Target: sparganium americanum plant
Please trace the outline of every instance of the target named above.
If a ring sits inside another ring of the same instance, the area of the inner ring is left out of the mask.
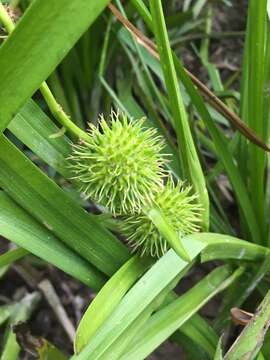
[[[175,185],[172,178],[164,168],[167,158],[160,152],[163,148],[163,139],[156,135],[156,130],[152,128],[144,128],[144,119],[134,120],[129,122],[125,114],[112,112],[108,123],[102,115],[98,126],[92,126],[89,132],[89,139],[73,146],[73,152],[70,158],[73,176],[83,192],[86,196],[106,207],[115,215],[124,215],[122,230],[126,234],[129,241],[134,250],[138,250],[142,255],[161,256],[170,248],[168,243],[147,215],[148,210],[154,207],[158,209],[167,220],[174,231],[180,236],[199,230],[201,219],[201,206],[197,203],[198,197],[191,193],[191,186],[185,187],[181,180]]]
[[[24,345],[17,342],[13,329],[25,336],[23,327],[17,328],[18,321],[28,321],[36,306],[43,311],[39,295],[45,296],[52,308],[56,300],[62,302],[60,322],[67,324],[63,328],[74,343],[75,352],[70,360],[103,359],[145,359],[166,340],[173,341],[181,347],[180,353],[172,356],[177,359],[185,351],[187,359],[270,359],[268,328],[270,312],[269,272],[270,266],[270,162],[265,150],[269,150],[270,133],[269,118],[270,51],[269,0],[229,1],[98,0],[45,0],[0,0],[0,162],[0,294],[5,295],[10,276],[9,266],[29,254],[20,267],[26,275],[35,266],[46,269],[48,263],[69,275],[50,285],[50,274],[46,271],[33,294],[25,294],[19,299],[15,280],[10,288],[12,301],[0,305],[0,359],[17,360]],[[77,318],[82,306],[74,306],[73,313],[65,314],[64,293],[57,287],[63,281],[69,285],[81,283],[96,294],[95,298],[82,297],[89,305],[74,335],[74,329],[68,317]],[[238,66],[238,51],[233,66],[217,67],[221,53],[230,64],[226,46],[236,39],[235,48],[239,49],[245,32],[244,66]],[[70,347],[54,348],[42,337],[42,346],[32,350],[44,358],[65,359]],[[77,198],[81,190],[89,198],[107,208],[104,215],[91,214]],[[87,125],[100,111],[105,113],[118,106],[124,113],[114,113],[86,132]],[[226,293],[213,306],[214,319],[208,317],[202,308],[222,290]],[[247,325],[232,345],[235,332],[229,333],[233,320]],[[236,21],[240,31],[221,31],[227,10],[230,18],[228,24]],[[202,278],[201,262],[211,261],[210,266],[204,265],[202,272],[216,268]],[[115,234],[115,229],[129,241],[130,248]],[[11,20],[17,9],[21,19],[16,24]],[[66,193],[67,183],[73,175],[75,181],[67,186],[75,196]],[[199,56],[202,65],[195,70],[194,62]],[[246,306],[256,316],[246,317]],[[189,290],[182,282],[184,276],[189,280]],[[244,25],[245,8],[248,4],[248,15]],[[214,57],[212,50],[223,50]],[[226,336],[219,341],[220,336],[225,330]],[[176,285],[180,291],[172,292]],[[33,256],[43,260],[37,262]],[[53,308],[49,316],[54,317]]]

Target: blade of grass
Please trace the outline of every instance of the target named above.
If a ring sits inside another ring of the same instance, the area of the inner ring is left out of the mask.
[[[267,37],[265,55],[265,72],[264,95],[264,113],[263,117],[267,125],[267,132],[266,139],[270,139],[270,105],[269,94],[267,90],[270,88],[270,46],[269,42],[270,36],[270,23],[268,19],[266,26],[267,26]],[[266,164],[266,176],[265,199],[265,214],[270,214],[270,157],[268,156]],[[266,216],[267,229],[268,241],[268,246],[270,246],[270,220],[268,216]],[[268,0],[268,7],[270,4]],[[268,18],[269,18],[269,11],[268,13]]]
[[[66,129],[70,132],[77,137],[87,140],[87,134],[83,131],[71,121],[69,117],[62,108],[57,102],[52,93],[50,89],[44,80],[40,86],[40,90],[50,110],[55,117],[57,121],[64,126],[64,129]],[[7,10],[2,6],[0,6],[0,19],[3,23],[8,33],[11,34],[15,28],[15,24],[12,19],[9,15]]]
[[[232,259],[250,261],[259,261],[264,260],[269,256],[270,252],[268,248],[251,243],[232,236],[227,235],[223,234],[207,233],[201,233],[197,234],[193,234],[185,236],[182,240],[184,244],[189,241],[193,240],[202,242],[208,246],[202,251],[201,258],[202,262],[220,259]]]
[[[150,3],[154,31],[159,51],[161,64],[163,71],[171,110],[174,120],[180,154],[179,156],[180,160],[181,168],[185,178],[187,178],[193,186],[195,191],[198,193],[199,201],[202,204],[204,211],[203,225],[206,230],[209,224],[209,201],[204,177],[193,140],[183,102],[178,83],[171,50],[170,46],[163,13],[162,4],[160,0],[151,0]]]
[[[27,250],[31,253],[37,256],[59,268],[68,274],[81,281],[95,290],[97,290],[102,286],[105,281],[105,277],[73,251],[72,251],[56,238],[49,230],[42,226],[2,191],[0,193],[0,235],[12,241]]]
[[[215,357],[214,355],[214,360],[223,360],[222,342],[222,336],[221,336],[218,343],[216,350]]]
[[[270,325],[270,290],[268,292],[258,308],[255,314],[246,326],[229,350],[225,356],[224,360],[237,360],[242,359],[251,360],[255,358],[263,344],[264,338],[267,332]]]
[[[128,329],[123,334],[119,336],[115,342],[102,354],[102,360],[118,360],[122,354],[129,345],[132,340],[138,333],[142,328],[142,327],[150,317],[153,312],[159,307],[166,298],[166,294],[175,287],[177,283],[183,276],[187,272],[188,268],[184,271],[185,272],[178,275],[173,282],[166,286],[154,301],[144,309],[144,310],[136,319]]]
[[[248,72],[249,76],[248,85],[248,123],[251,129],[253,129],[259,137],[267,141],[267,119],[264,119],[263,106],[263,98],[265,75],[264,76],[265,66],[265,50],[266,32],[267,8],[267,0],[255,1],[257,0],[251,0],[249,4],[249,19],[250,23],[248,36],[249,46],[248,45],[249,53]],[[266,155],[262,150],[250,143],[249,148],[248,168],[249,174],[249,188],[253,206],[255,210],[255,214],[265,241],[266,228],[265,217],[265,191],[264,193]]]
[[[0,256],[0,267],[6,266],[11,264],[16,261],[22,258],[28,254],[29,254],[29,252],[23,248],[17,248],[8,251],[1,255]],[[0,215],[1,217],[1,213]]]
[[[172,335],[171,339],[174,340],[178,333],[182,333],[189,338],[196,344],[200,347],[211,357],[214,355],[215,349],[218,341],[218,337],[216,333],[210,325],[206,321],[206,320],[197,313],[196,313],[186,322],[181,326],[177,332]]]
[[[108,281],[100,291],[93,301],[90,304],[83,316],[76,331],[76,336],[74,345],[76,353],[79,353],[85,347],[97,330],[109,316],[113,311],[125,294],[133,284],[146,270],[150,265],[152,260],[140,259],[136,256],[134,256],[123,265]]]
[[[24,106],[20,110],[17,115],[13,118],[8,127],[10,131],[39,157],[56,170],[66,178],[70,178],[71,176],[68,166],[67,158],[70,154],[70,140],[65,136],[61,136],[55,138],[51,136],[60,131],[49,118],[34,101],[28,100]]]

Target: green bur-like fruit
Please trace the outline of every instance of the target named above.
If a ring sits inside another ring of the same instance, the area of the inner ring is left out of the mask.
[[[165,162],[164,156],[160,152],[163,147],[163,141],[160,137],[156,135],[156,129],[143,128],[144,119],[129,122],[124,114],[112,113],[109,125],[102,116],[98,127],[92,126],[89,133],[89,141],[85,141],[78,145],[74,145],[71,160],[71,168],[75,179],[81,188],[86,197],[91,199],[110,209],[113,214],[132,214],[140,211],[143,205],[151,201],[154,195],[162,185],[162,180],[165,173],[163,166]]]
[[[190,195],[191,187],[184,187],[183,183],[179,181],[175,186],[170,176],[166,184],[155,196],[152,206],[157,208],[161,213],[174,231],[181,236],[198,231],[200,230],[202,208],[197,202],[197,195]],[[157,228],[146,214],[148,210],[146,207],[141,214],[135,214],[128,217],[124,220],[123,231],[127,237],[131,246],[132,246],[135,252],[137,249],[142,255],[150,255],[154,257],[159,257],[169,250],[170,246],[166,240],[161,235]]]

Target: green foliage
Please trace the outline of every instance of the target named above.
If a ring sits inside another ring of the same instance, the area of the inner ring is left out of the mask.
[[[159,346],[168,339],[181,347],[189,359],[270,359],[268,328],[269,324],[270,162],[266,150],[270,139],[269,100],[270,72],[270,37],[269,0],[249,0],[246,31],[217,31],[217,11],[227,12],[229,5],[237,6],[239,2],[197,0],[180,2],[155,0],[107,1],[0,0],[0,201],[0,236],[17,245],[0,254],[0,287],[14,262],[42,260],[39,265],[44,271],[48,262],[96,292],[77,328],[72,359],[131,359],[138,360],[146,358]],[[0,347],[0,359],[19,359],[21,350],[12,327],[22,321],[29,321],[36,306],[43,306],[38,288],[35,292],[0,306]],[[212,61],[212,52],[237,38],[237,45],[244,35],[245,41],[242,66],[238,69],[228,66],[226,50],[222,60],[225,70]],[[240,307],[256,314],[236,339],[230,313],[231,307]],[[41,359],[65,359],[65,349],[57,349],[44,338],[37,350]],[[209,317],[202,308],[222,290],[224,295],[216,301],[221,307]],[[183,66],[196,73],[196,68],[189,63],[190,55],[200,66],[197,74],[209,89]],[[140,253],[132,257],[131,250]]]

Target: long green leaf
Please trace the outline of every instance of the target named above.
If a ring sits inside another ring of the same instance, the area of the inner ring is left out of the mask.
[[[184,272],[189,268],[188,263],[184,261],[172,250],[170,250],[152,266],[152,267],[131,289],[122,300],[118,306],[92,339],[79,355],[74,357],[74,359],[103,359],[105,354],[110,348],[132,324],[139,325],[144,322],[151,313],[148,308],[152,309],[153,303],[160,295],[164,296],[163,291],[178,279],[180,274]],[[204,246],[202,243],[193,241],[188,244],[187,249],[189,256],[193,259],[198,255]],[[119,345],[121,346],[121,340]]]
[[[181,332],[192,340],[198,346],[205,350],[206,353],[211,357],[213,356],[218,342],[218,337],[211,325],[207,323],[208,322],[197,313],[186,322],[180,327],[179,331],[175,333],[172,337],[174,341],[174,335],[177,337],[177,333]]]
[[[146,270],[150,263],[150,261],[140,259],[136,256],[125,263],[108,281],[100,291],[93,301],[90,304],[80,322],[76,332],[75,345],[75,350],[77,354],[83,349],[100,326],[109,316],[125,294],[133,284]]]
[[[1,255],[0,256],[0,267],[6,266],[20,259],[29,253],[28,251],[23,248],[18,248],[11,250]],[[1,198],[1,194],[0,196]],[[1,214],[0,216],[1,218]],[[0,231],[1,233],[1,229]]]
[[[34,101],[28,100],[24,106],[20,110],[17,115],[13,118],[8,127],[11,132],[40,158],[56,170],[66,178],[71,177],[67,164],[67,158],[70,153],[70,142],[68,138],[63,135],[59,137],[51,137],[59,132],[59,130],[45,113],[40,108]]]
[[[56,238],[48,229],[41,225],[4,193],[1,190],[0,195],[0,234],[35,255],[52,264],[81,281],[95,290],[97,290],[102,286],[105,281],[105,277],[100,274],[96,269],[71,250]]]
[[[109,0],[92,1],[84,0],[69,1],[61,0],[56,1],[52,0],[34,0],[19,22],[14,31],[1,47],[0,52],[0,66],[1,70],[0,87],[0,106],[1,110],[0,119],[0,129],[2,132],[28,98],[37,90],[42,82],[46,79],[75,43],[102,11],[109,2]]]
[[[265,259],[270,254],[270,250],[268,248],[254,244],[232,236],[222,234],[208,233],[202,233],[198,234],[187,235],[183,240],[184,244],[191,239],[198,240],[208,245],[202,252],[201,257],[202,261],[207,261],[221,259],[230,259],[256,261],[261,261]]]
[[[249,3],[249,30],[247,34],[249,43],[248,48],[249,53],[248,70],[248,121],[249,126],[254,130],[259,137],[267,141],[268,118],[264,119],[263,103],[263,99],[265,75],[265,67],[270,65],[265,63],[265,49],[266,33],[267,11],[267,0],[251,0]],[[248,159],[249,183],[250,194],[255,212],[256,217],[261,229],[263,236],[266,234],[265,211],[264,201],[265,201],[264,185],[265,181],[265,167],[266,153],[253,144],[249,144],[249,155]],[[265,237],[262,239],[266,242]]]
[[[66,243],[102,271],[110,276],[128,257],[128,251],[111,233],[104,228],[92,217],[88,216],[86,212],[51,180],[34,165],[10,142],[3,135],[0,139],[0,183],[3,189],[23,207],[43,224],[49,228],[57,237]]]
[[[257,310],[257,311],[236,340],[225,356],[225,360],[238,360],[240,359],[251,360],[255,359],[263,344],[263,341],[266,334],[270,325],[270,290],[268,292],[260,305]]]
[[[154,32],[156,39],[160,56],[161,65],[163,70],[165,82],[168,94],[171,110],[174,120],[180,154],[181,170],[186,178],[188,178],[195,190],[198,194],[200,202],[204,209],[204,216],[203,223],[206,230],[208,228],[209,218],[209,201],[204,177],[192,136],[178,83],[168,36],[165,23],[161,0],[151,0],[150,5],[153,23]]]
[[[189,318],[201,308],[208,301],[219,292],[223,290],[233,282],[240,274],[244,270],[240,268],[232,274],[230,269],[227,265],[216,269],[202,280],[190,290],[172,303],[170,304],[153,315],[146,325],[140,332],[134,340],[127,353],[125,353],[121,359],[138,360],[143,359],[148,355],[159,345],[165,340]]]
[[[214,355],[214,360],[223,360],[222,342],[222,336],[221,336],[218,343],[216,350],[215,357]]]

